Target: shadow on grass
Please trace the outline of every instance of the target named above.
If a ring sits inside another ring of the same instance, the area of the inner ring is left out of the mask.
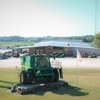
[[[34,95],[32,94],[42,96],[47,92],[51,92],[55,94],[61,95],[65,95],[78,96],[85,96],[89,94],[89,93],[85,91],[84,93],[83,89],[80,88],[76,89],[76,87],[69,85],[65,87],[64,86],[62,87],[52,89],[52,88],[42,90],[34,92],[26,93],[22,95]],[[7,85],[3,86],[0,85],[0,88],[3,88],[10,89],[13,83],[11,82],[4,81],[0,80],[0,84],[2,82],[2,83],[6,83]],[[21,84],[21,83],[17,83],[16,86],[22,85]],[[8,85],[8,84],[9,84],[10,85]]]
[[[12,84],[12,82],[9,82],[0,80],[0,82],[5,83]]]
[[[12,87],[8,86],[0,86],[0,88],[5,88],[10,89]]]
[[[0,88],[8,88],[6,89],[12,88],[10,87],[14,84],[12,82],[4,81],[0,80],[0,83],[4,83],[3,84],[5,83],[5,86],[0,84]],[[8,86],[9,83],[11,85],[9,86]],[[6,85],[6,84],[7,84],[7,85]]]
[[[76,89],[76,87],[69,85],[67,87],[63,87],[61,88],[48,90],[44,91],[36,92],[35,95],[39,95],[42,96],[47,92],[51,92],[55,94],[61,95],[65,95],[78,96],[85,96],[89,94],[89,93],[85,91],[84,93],[81,88]]]

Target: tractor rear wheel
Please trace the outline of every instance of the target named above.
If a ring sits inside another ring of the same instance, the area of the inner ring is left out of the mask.
[[[27,75],[26,71],[22,71],[20,77],[20,82],[21,80],[22,84],[26,85],[24,84],[27,84]]]
[[[32,84],[33,80],[33,75],[31,70],[30,69],[27,73],[27,80],[29,84]]]
[[[58,70],[55,69],[53,70],[54,74],[54,82],[58,82],[59,80],[59,75]]]

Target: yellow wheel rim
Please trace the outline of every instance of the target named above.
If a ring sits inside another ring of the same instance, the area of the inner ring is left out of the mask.
[[[21,74],[21,81],[22,83],[24,79],[24,75],[22,74]]]

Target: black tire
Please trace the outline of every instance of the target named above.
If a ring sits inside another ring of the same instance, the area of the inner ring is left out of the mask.
[[[54,82],[58,82],[59,80],[59,75],[58,70],[54,69],[56,70],[53,70],[54,74]]]
[[[22,84],[26,85],[27,83],[27,75],[26,71],[22,71],[20,76],[20,80],[22,83]]]
[[[27,73],[27,82],[30,84],[32,84],[33,80],[33,75],[31,70],[30,69]]]
[[[48,78],[48,82],[53,82],[54,80],[54,76],[49,76]]]

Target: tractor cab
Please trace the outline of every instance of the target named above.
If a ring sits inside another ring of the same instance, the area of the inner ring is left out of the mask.
[[[37,67],[50,67],[50,61],[48,57],[44,56],[40,56],[36,57],[36,59]]]

